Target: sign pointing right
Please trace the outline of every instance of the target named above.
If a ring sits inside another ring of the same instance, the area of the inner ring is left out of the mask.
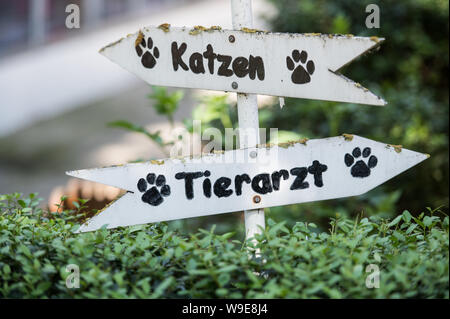
[[[79,231],[93,231],[106,224],[110,228],[231,212],[338,198],[362,194],[426,159],[428,155],[377,142],[354,135],[344,136],[228,151],[216,154],[205,154],[199,157],[174,158],[158,161],[128,164],[120,166],[82,170],[67,172],[68,175],[125,189],[127,193],[102,212],[94,217],[81,227]]]

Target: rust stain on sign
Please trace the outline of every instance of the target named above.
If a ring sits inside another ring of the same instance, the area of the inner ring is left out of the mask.
[[[323,34],[319,33],[306,33],[303,35],[308,36],[320,36]]]
[[[144,38],[144,35],[142,31],[140,30],[139,29],[138,35],[135,41],[135,47],[138,47],[140,43],[141,43]]]
[[[222,30],[222,27],[218,26],[211,26],[211,27],[205,30],[205,31],[209,32],[207,31],[218,31]]]
[[[99,50],[100,53],[104,51],[106,49],[110,47],[112,47],[121,42],[125,39],[123,37],[121,38],[120,39],[109,44],[105,46]]]
[[[252,29],[244,27],[239,30],[246,33],[258,33],[256,32],[268,33],[265,31],[256,29]]]
[[[284,148],[288,148],[297,144],[301,144],[306,145],[306,143],[308,140],[308,138],[304,138],[296,141],[292,141],[281,143],[278,144],[278,147]]]
[[[191,35],[196,35],[204,31],[209,30],[206,27],[199,25],[195,26],[194,26],[192,30],[188,33]]]
[[[164,164],[164,160],[150,160],[151,164],[162,165]]]
[[[157,27],[165,32],[169,32],[170,30],[170,24],[168,23],[164,23],[160,25]]]
[[[393,147],[396,152],[399,153],[402,151],[402,145],[397,145],[387,144],[388,149],[389,147]]]
[[[370,91],[359,83],[357,81],[355,84],[356,87],[364,90],[365,92]]]
[[[349,134],[346,133],[342,134],[342,135],[346,141],[352,141],[354,136],[352,135],[354,134]]]
[[[196,25],[198,26],[194,26],[189,32],[190,35],[196,35],[202,32],[208,32],[219,31],[223,29],[219,26],[212,26],[208,28],[200,25]]]
[[[297,144],[301,144],[306,145],[306,142],[310,139],[306,138],[302,138],[302,139],[294,141],[290,141],[276,144],[273,143],[259,144],[255,147],[259,148],[263,148],[270,149],[274,147],[287,148],[288,148]]]

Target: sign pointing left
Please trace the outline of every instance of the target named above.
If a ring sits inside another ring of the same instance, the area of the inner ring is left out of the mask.
[[[205,28],[199,26],[192,28],[182,28],[163,25],[159,27],[147,27],[103,48],[99,51],[108,58],[152,85],[182,87],[268,95],[378,105],[386,105],[385,101],[357,83],[339,74],[339,69],[350,63],[361,54],[374,49],[384,40],[374,37],[359,37],[338,35],[272,33],[246,29],[239,31],[222,29],[218,27]]]
[[[287,143],[269,147],[256,147],[200,156],[139,163],[110,167],[67,172],[68,175],[125,189],[127,193],[102,212],[92,218],[80,228],[79,232],[96,230],[105,225],[110,228],[231,212],[360,195],[368,191],[426,159],[428,155],[394,147],[357,136],[346,136]]]

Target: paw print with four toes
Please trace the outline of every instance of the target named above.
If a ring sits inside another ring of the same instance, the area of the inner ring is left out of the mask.
[[[153,48],[153,41],[151,37],[148,37],[147,42],[143,36],[140,42],[135,45],[136,52],[139,58],[140,57],[141,58],[141,62],[144,67],[149,69],[153,68],[156,64],[156,59],[158,59],[160,55],[159,50],[155,45]]]
[[[296,84],[303,84],[311,82],[311,76],[315,70],[315,63],[311,60],[307,61],[308,59],[308,54],[305,50],[300,52],[296,49],[292,51],[292,59],[290,55],[286,57],[286,62],[287,68],[291,71],[293,71],[291,77],[292,82]],[[299,64],[296,66],[297,62]]]
[[[164,175],[160,175],[156,176],[154,173],[149,173],[146,178],[140,178],[137,184],[138,190],[143,194],[141,198],[143,202],[147,203],[153,206],[158,206],[164,201],[164,197],[170,196],[171,191],[169,185],[166,185],[166,179]],[[155,184],[157,186],[151,186]]]
[[[347,167],[351,167],[350,173],[353,177],[364,178],[370,176],[371,170],[377,166],[378,161],[377,157],[371,154],[371,147],[365,147],[361,153],[361,148],[357,147],[353,149],[352,154],[346,153],[344,157],[344,161]],[[359,158],[362,154],[363,159],[358,160],[357,160],[355,164],[355,159]],[[367,159],[368,157],[367,164],[364,159]]]

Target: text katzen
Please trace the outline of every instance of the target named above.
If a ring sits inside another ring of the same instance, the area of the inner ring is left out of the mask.
[[[219,76],[230,77],[234,75],[240,78],[243,78],[247,76],[252,80],[257,78],[262,81],[265,77],[264,60],[259,56],[254,56],[250,54],[248,57],[240,56],[234,58],[229,55],[220,54],[214,51],[212,44],[207,44],[205,51],[201,52],[194,52],[189,55],[186,54],[187,44],[183,42],[179,45],[175,40],[171,45],[171,50],[173,69],[175,71],[181,70],[190,71],[196,74],[204,74],[208,72],[211,74],[216,74]]]

